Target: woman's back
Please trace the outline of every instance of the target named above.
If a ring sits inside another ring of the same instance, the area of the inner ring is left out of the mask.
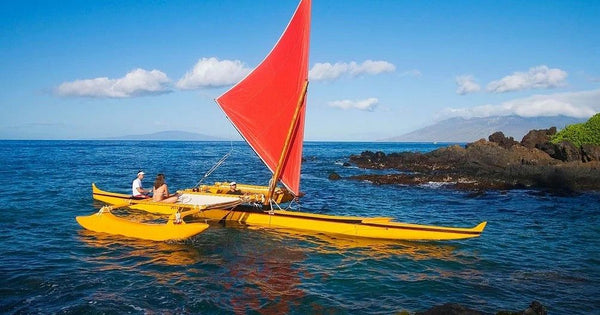
[[[166,197],[168,190],[167,184],[164,184],[159,187],[154,189],[153,200],[154,201],[161,201]]]

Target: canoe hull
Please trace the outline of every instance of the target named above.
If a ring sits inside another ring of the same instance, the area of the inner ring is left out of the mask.
[[[376,239],[399,240],[451,240],[479,237],[488,222],[483,222],[472,228],[459,228],[412,224],[392,222],[387,218],[376,219],[355,217],[333,216],[287,211],[259,212],[252,210],[238,210],[239,207],[233,210],[212,209],[200,211],[198,215],[202,217],[217,220],[234,221],[242,224],[267,228],[282,229],[337,235]]]

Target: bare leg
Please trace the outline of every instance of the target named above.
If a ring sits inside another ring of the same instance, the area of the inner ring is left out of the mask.
[[[161,202],[168,203],[176,203],[178,201],[178,197],[180,197],[176,194],[174,195],[173,195],[169,197],[162,200],[161,201]]]

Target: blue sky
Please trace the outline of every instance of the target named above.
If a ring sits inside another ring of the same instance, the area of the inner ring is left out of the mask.
[[[558,115],[589,117],[600,110],[600,1],[361,1],[313,0],[310,57],[310,79],[305,134],[306,140],[375,140],[400,135],[453,116],[476,117],[499,115],[543,116]],[[1,1],[0,6],[0,139],[89,139],[177,130],[240,139],[214,100],[261,61],[279,38],[298,4],[296,0],[264,1],[223,0],[213,1]]]

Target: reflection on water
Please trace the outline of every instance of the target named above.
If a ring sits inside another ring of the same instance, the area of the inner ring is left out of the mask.
[[[251,233],[247,235],[243,230],[232,236],[228,229],[216,226],[213,233],[204,233],[189,241],[166,243],[124,238],[117,236],[81,230],[77,238],[92,251],[83,260],[89,265],[95,266],[95,271],[112,273],[121,271],[153,279],[133,286],[131,290],[140,290],[139,285],[146,289],[156,290],[163,286],[169,286],[171,294],[194,295],[199,299],[203,299],[203,287],[212,289],[219,288],[219,295],[207,297],[220,302],[224,308],[240,314],[256,311],[263,313],[280,314],[288,313],[298,306],[305,293],[300,286],[306,273],[302,263],[306,258],[305,250],[291,247],[282,242],[283,238],[273,238],[268,235]],[[93,298],[108,298],[114,300],[110,292],[97,291],[93,293]],[[179,283],[181,287],[175,288],[172,283]]]
[[[273,238],[268,235],[252,233],[240,229],[240,233],[244,238],[242,242],[251,241],[255,246],[232,246],[227,248],[237,257],[226,262],[224,268],[225,273],[221,279],[226,292],[236,292],[229,296],[229,303],[235,313],[244,314],[250,311],[258,311],[269,314],[286,314],[299,305],[302,298],[306,295],[300,286],[306,270],[302,264],[307,257],[304,249],[288,245],[279,238]]]
[[[118,268],[134,268],[144,264],[151,264],[171,266],[173,265],[182,266],[192,265],[200,261],[202,258],[196,249],[186,244],[158,242],[129,238],[121,236],[94,232],[82,229],[79,233],[79,240],[87,246],[94,249],[98,250],[96,255],[90,255],[88,258],[90,262],[102,265],[101,270]],[[137,263],[128,267],[113,262],[133,257],[135,257]]]
[[[390,257],[400,257],[405,256],[413,260],[425,260],[438,259],[446,261],[460,261],[459,256],[455,254],[456,246],[446,243],[386,240],[341,236],[329,235],[307,231],[296,231],[288,229],[273,229],[269,228],[245,226],[228,222],[227,227],[242,226],[250,229],[263,231],[276,238],[291,238],[308,243],[311,249],[325,254],[330,253],[338,253],[342,250],[351,250],[355,253],[365,257],[382,259]]]

